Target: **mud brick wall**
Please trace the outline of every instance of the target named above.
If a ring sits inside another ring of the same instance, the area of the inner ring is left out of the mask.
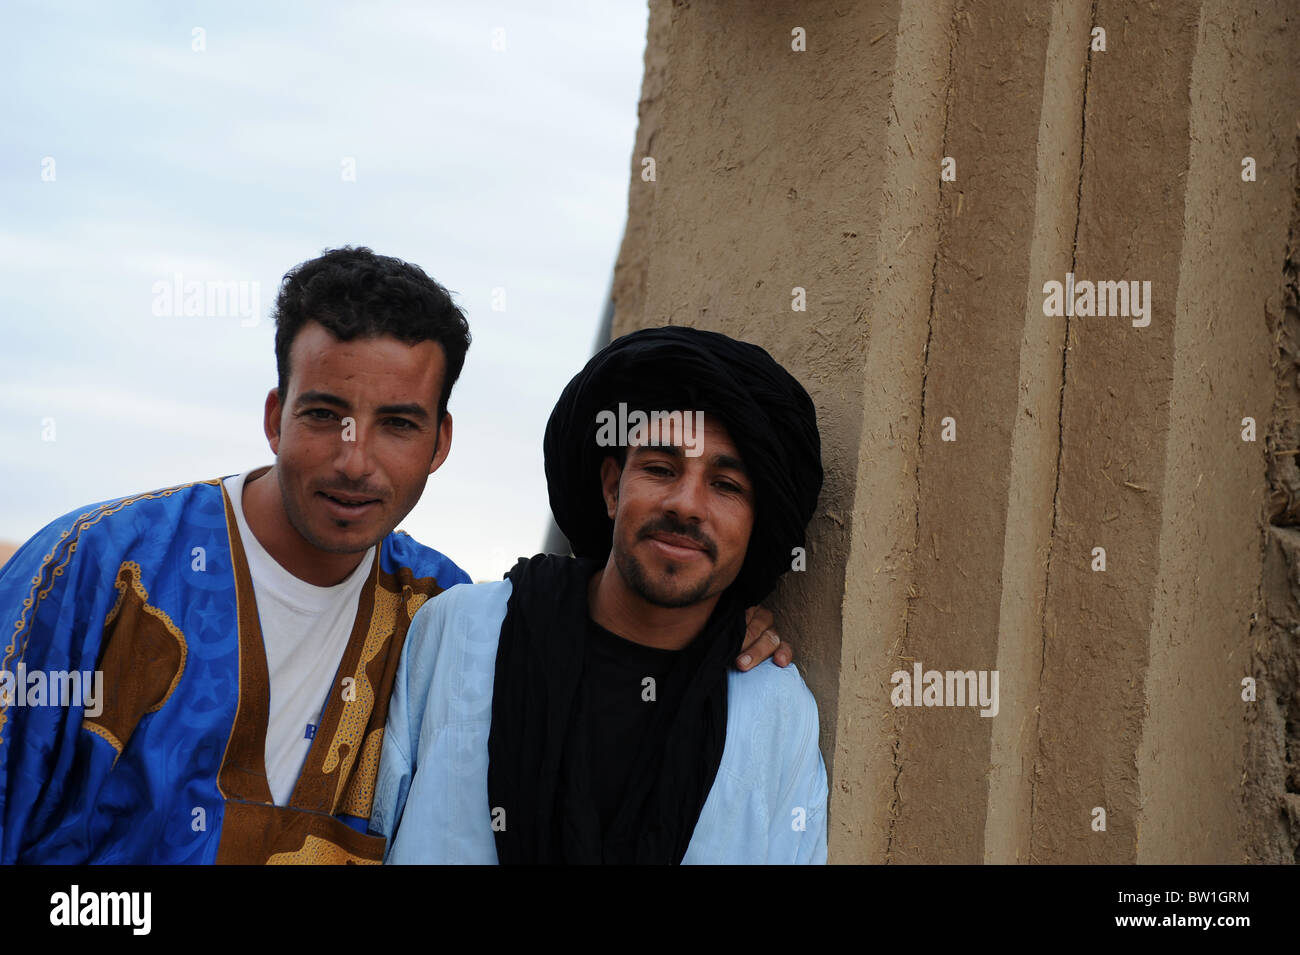
[[[818,404],[827,480],[811,534],[806,571],[788,574],[772,605],[819,702],[831,790],[832,862],[1293,862],[1300,837],[1300,657],[1300,492],[1295,279],[1300,18],[1291,2],[956,2],[769,3],[652,0],[639,128],[629,164],[629,221],[614,280],[615,334],[670,323],[714,329],[761,344],[803,381]],[[897,705],[899,679],[921,670],[998,673],[998,707]],[[1115,288],[1086,303],[1097,282],[1148,290],[1124,313]],[[1072,308],[1050,308],[1048,282],[1059,282]]]

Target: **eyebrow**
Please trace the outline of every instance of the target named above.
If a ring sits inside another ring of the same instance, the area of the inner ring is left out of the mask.
[[[714,455],[709,464],[715,467],[735,470],[747,476],[749,475],[748,470],[740,459],[730,455],[724,454]]]
[[[750,476],[747,468],[739,458],[729,454],[715,454],[707,460],[711,467],[734,470],[748,477]],[[675,458],[685,458],[684,448],[679,445],[636,445],[631,448],[632,452],[655,453],[663,453]]]
[[[308,391],[300,395],[295,403],[295,407],[300,407],[307,404],[326,404],[345,411],[352,409],[350,403],[344,399],[331,393],[320,391]],[[376,409],[376,413],[382,415],[404,415],[427,420],[431,416],[424,407],[417,403],[383,405]]]

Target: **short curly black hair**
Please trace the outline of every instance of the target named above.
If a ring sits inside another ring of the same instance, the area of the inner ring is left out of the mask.
[[[276,325],[275,345],[280,402],[285,401],[290,373],[290,347],[304,323],[316,320],[342,341],[388,334],[411,346],[427,340],[438,342],[444,351],[446,368],[438,410],[439,421],[445,412],[452,388],[460,375],[471,339],[467,320],[446,289],[415,265],[390,256],[376,255],[369,247],[344,247],[330,250],[291,269],[282,280],[273,312]]]

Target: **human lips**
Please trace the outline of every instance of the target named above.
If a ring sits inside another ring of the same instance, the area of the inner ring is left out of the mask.
[[[660,532],[648,534],[648,539],[653,547],[669,558],[676,560],[691,560],[709,556],[709,549],[706,544],[693,538],[676,534]]]
[[[337,515],[349,518],[354,518],[370,512],[381,503],[380,499],[371,496],[340,491],[331,490],[317,492],[324,502],[327,509]]]

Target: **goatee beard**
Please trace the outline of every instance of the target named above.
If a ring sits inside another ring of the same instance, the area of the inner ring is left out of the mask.
[[[679,594],[665,594],[653,585],[638,558],[626,553],[618,553],[615,558],[615,564],[629,587],[644,600],[652,605],[668,609],[678,609],[695,605],[707,598],[712,580],[711,576],[707,577],[696,587],[689,591]]]

